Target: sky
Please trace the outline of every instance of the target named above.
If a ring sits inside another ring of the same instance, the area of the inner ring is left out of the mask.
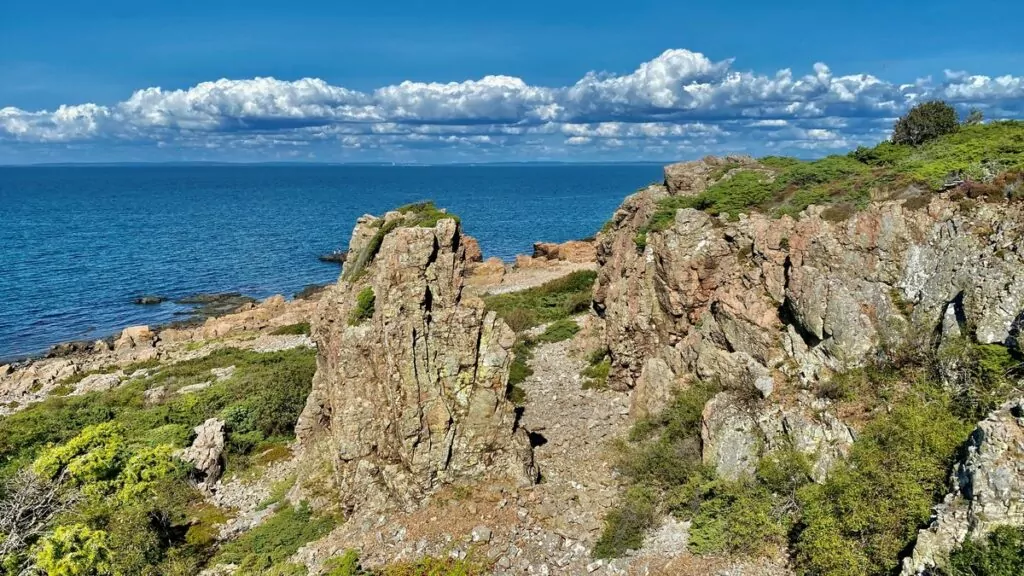
[[[1024,1],[793,1],[671,2],[590,0],[493,2],[418,1],[157,1],[4,0],[0,9],[0,164],[61,162],[274,161],[338,162],[661,161],[691,159],[711,153],[787,154],[814,158],[886,139],[894,119],[916,102],[943,98],[963,112],[978,107],[988,119],[1024,117]]]

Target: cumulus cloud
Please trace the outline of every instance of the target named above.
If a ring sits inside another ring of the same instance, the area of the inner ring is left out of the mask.
[[[816,63],[802,76],[787,68],[770,75],[736,69],[733,59],[715,61],[698,52],[674,48],[624,74],[589,72],[571,86],[534,86],[519,78],[497,75],[451,83],[404,82],[366,92],[333,85],[317,77],[290,81],[271,78],[210,81],[185,89],[142,88],[120,103],[66,105],[49,112],[0,107],[0,142],[10,146],[57,146],[82,143],[214,149],[227,147],[268,148],[313,145],[349,150],[385,150],[390,147],[503,149],[507,155],[528,154],[539,149],[572,154],[582,148],[629,151],[637,158],[648,152],[680,156],[716,151],[789,148],[821,151],[877,141],[886,134],[894,118],[916,102],[940,97],[963,109],[978,106],[991,118],[1014,117],[1024,112],[1024,77],[1008,75],[993,77],[949,71],[938,81],[928,78],[901,85],[867,73],[837,76],[824,63]]]

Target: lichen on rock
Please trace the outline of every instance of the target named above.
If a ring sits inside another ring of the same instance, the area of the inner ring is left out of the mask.
[[[321,300],[312,322],[313,337],[318,346],[318,367],[311,394],[295,431],[303,445],[324,443],[332,469],[332,493],[344,508],[397,506],[413,509],[434,489],[463,477],[502,473],[526,484],[537,479],[527,432],[517,426],[514,407],[505,397],[515,335],[495,314],[486,312],[480,299],[462,296],[463,280],[468,260],[459,222],[452,218],[439,218],[432,227],[403,224],[408,215],[393,211],[382,220],[366,216],[357,222],[349,254],[364,254],[370,243],[378,243],[371,258],[349,258],[349,262],[363,261],[364,268],[330,288]],[[372,316],[354,325],[348,322],[360,293],[368,288],[375,294]]]

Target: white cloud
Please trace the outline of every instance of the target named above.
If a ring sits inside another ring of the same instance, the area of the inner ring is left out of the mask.
[[[978,107],[994,118],[1024,115],[1024,77],[1008,75],[993,77],[948,70],[938,83],[929,77],[900,85],[867,73],[836,76],[825,63],[815,63],[808,74],[798,75],[788,68],[769,75],[735,69],[733,59],[715,61],[690,50],[669,50],[627,74],[589,72],[571,86],[535,86],[515,77],[497,75],[451,83],[404,82],[364,92],[330,84],[321,79],[307,78],[291,81],[266,78],[204,82],[186,89],[143,88],[120,103],[66,105],[49,112],[0,107],[0,142],[12,146],[57,146],[77,143],[194,148],[286,148],[310,144],[354,150],[397,148],[501,148],[514,155],[516,149],[560,150],[565,146],[628,150],[638,154],[656,151],[691,150],[695,155],[713,149],[734,150],[753,143],[762,148],[828,149],[876,141],[885,136],[894,118],[917,101],[943,98],[963,109]]]

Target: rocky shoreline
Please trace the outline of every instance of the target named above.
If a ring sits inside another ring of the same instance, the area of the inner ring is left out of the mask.
[[[511,263],[487,259],[456,216],[425,202],[356,221],[340,281],[289,301],[277,295],[260,302],[196,297],[211,314],[196,325],[126,327],[115,339],[63,346],[58,355],[0,367],[0,416],[11,416],[53,398],[95,397],[128,389],[132,402],[160,411],[160,425],[180,416],[172,457],[186,464],[195,498],[186,527],[206,551],[199,574],[358,574],[400,564],[407,574],[432,573],[419,561],[473,575],[654,575],[931,574],[967,542],[981,541],[995,530],[1024,528],[1024,367],[1019,333],[1024,321],[1024,205],[1013,195],[1024,186],[1024,173],[982,194],[963,186],[924,193],[913,187],[875,191],[861,207],[808,204],[796,214],[714,207],[722,183],[781,178],[778,161],[729,156],[666,166],[665,180],[628,196],[594,240],[538,244]],[[254,427],[260,407],[245,404],[271,378],[297,386],[301,396],[278,398],[289,419],[264,433]],[[242,549],[272,532],[305,535],[274,558]],[[215,403],[203,413],[198,397]],[[778,205],[792,207],[793,190]]]

